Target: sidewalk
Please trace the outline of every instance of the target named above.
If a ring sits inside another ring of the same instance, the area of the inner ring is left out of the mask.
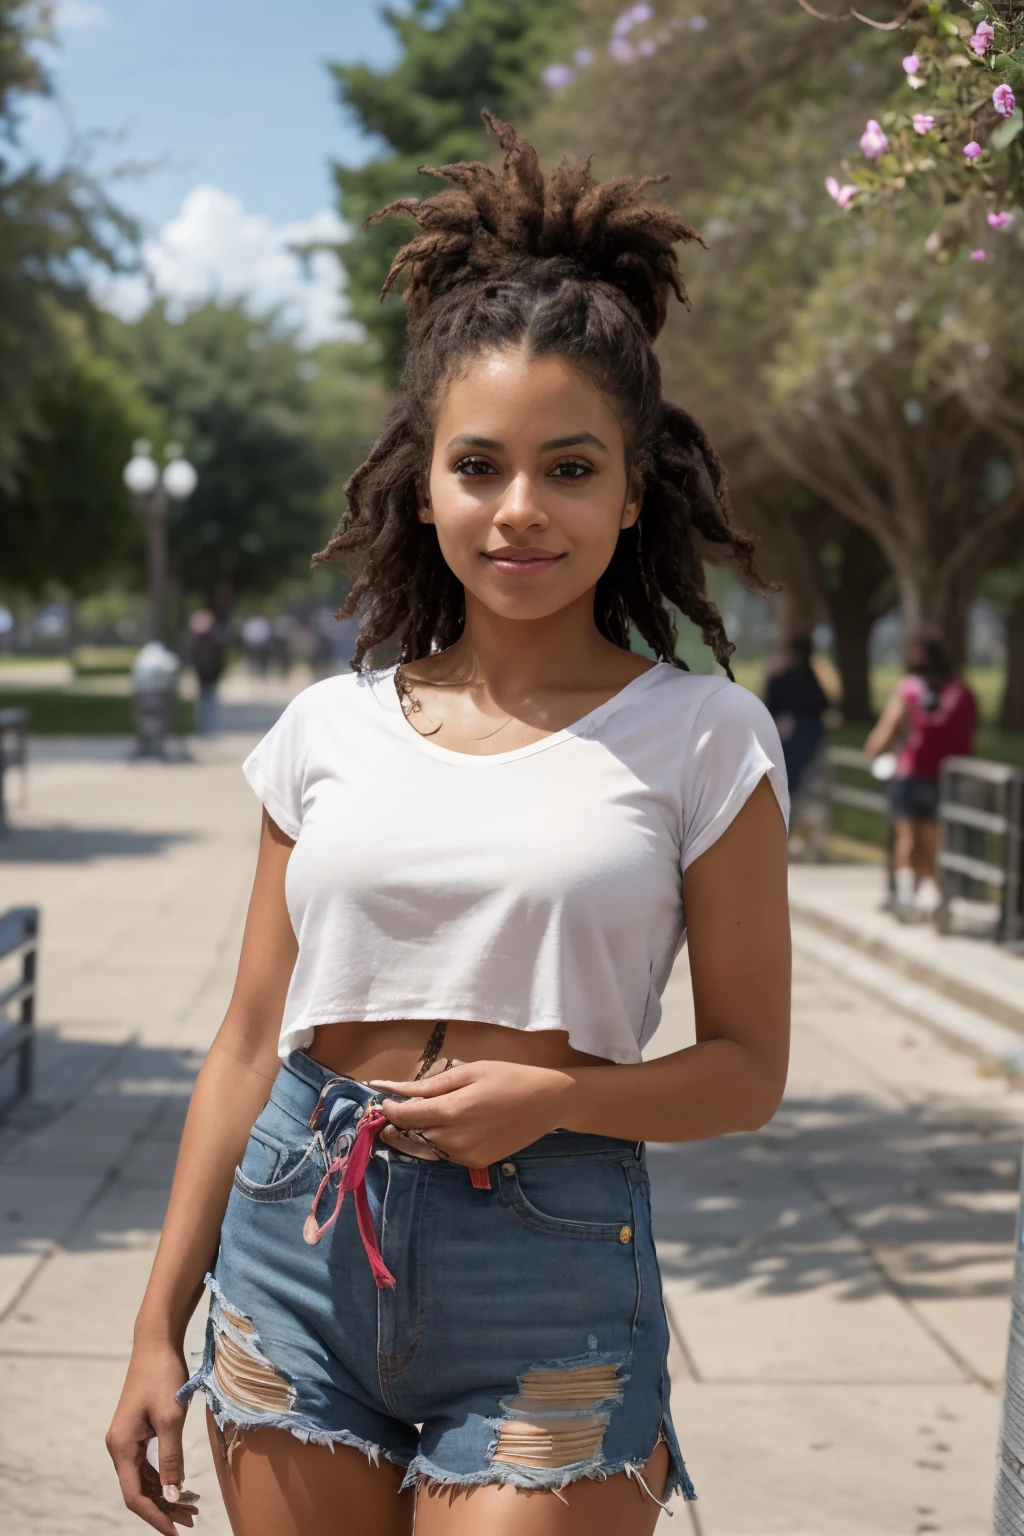
[[[794,1058],[785,1104],[762,1134],[649,1149],[659,1245],[673,1334],[672,1367],[676,1424],[701,1499],[663,1527],[683,1536],[988,1536],[999,1383],[1004,1359],[1024,1093],[802,949],[796,963]],[[56,756],[33,767],[31,807],[0,852],[0,906],[37,901],[43,909],[39,1093],[0,1132],[0,1524],[12,1536],[143,1530],[122,1508],[101,1441],[125,1371],[135,1310],[155,1247],[190,1085],[229,996],[255,855],[259,810],[237,767],[254,736],[240,733],[194,747],[195,762],[165,765]],[[188,1482],[203,1492],[202,1530],[227,1536],[198,1407],[187,1421]],[[671,979],[656,1054],[679,1048],[693,1037],[686,964]],[[198,1350],[203,1318],[190,1331],[189,1350]]]

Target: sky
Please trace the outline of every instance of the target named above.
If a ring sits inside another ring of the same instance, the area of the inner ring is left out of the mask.
[[[55,46],[43,50],[55,92],[53,100],[29,103],[23,114],[23,144],[28,152],[53,165],[67,152],[69,141],[99,135],[93,150],[96,167],[141,166],[144,172],[119,179],[112,188],[118,201],[143,224],[145,274],[102,284],[103,302],[129,318],[144,306],[153,287],[177,302],[247,292],[256,307],[283,304],[309,344],[345,332],[341,274],[333,256],[315,256],[307,269],[287,248],[290,243],[341,235],[330,174],[331,160],[360,161],[375,149],[343,113],[326,68],[327,60],[386,65],[394,56],[393,36],[379,17],[376,0],[57,0]]]

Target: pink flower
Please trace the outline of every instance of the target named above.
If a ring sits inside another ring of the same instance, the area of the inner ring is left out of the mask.
[[[987,252],[983,249],[977,249],[970,252],[970,260],[978,262],[983,262],[987,260]]]
[[[653,38],[643,38],[637,46],[639,54],[646,57],[652,56],[657,52],[658,44]]]
[[[972,141],[964,147],[963,153],[966,158],[971,161],[975,161],[982,152],[982,146],[976,141]]]
[[[1012,221],[1013,216],[1010,211],[1001,211],[988,213],[987,218],[987,222],[990,228],[997,230],[1007,227]]]
[[[619,63],[630,64],[634,62],[637,56],[635,47],[624,37],[614,37],[608,44],[608,54]]]
[[[840,185],[836,178],[829,176],[824,183],[829,195],[841,209],[847,208],[852,200],[857,194],[859,189],[851,184]]]
[[[975,32],[969,39],[969,45],[980,58],[984,56],[994,37],[994,27],[987,19],[980,23]]]
[[[576,66],[580,68],[586,68],[593,64],[595,59],[595,53],[593,49],[589,47],[581,47],[576,49],[573,55],[573,61]]]
[[[914,131],[920,135],[926,134],[934,128],[935,124],[935,120],[934,116],[929,114],[920,113],[914,115],[912,120]]]
[[[916,75],[920,68],[920,58],[915,54],[911,54],[903,58],[902,63],[902,67],[907,75]]]
[[[873,160],[881,156],[889,147],[889,140],[878,122],[872,119],[867,122],[865,130],[860,139],[860,147],[866,158]]]
[[[1008,84],[1004,83],[998,86],[993,93],[992,100],[993,105],[999,114],[1008,118],[1013,114],[1016,104],[1014,93]]]
[[[552,63],[543,69],[541,78],[544,85],[550,89],[559,89],[564,88],[572,84],[576,74],[573,69],[564,63]]]

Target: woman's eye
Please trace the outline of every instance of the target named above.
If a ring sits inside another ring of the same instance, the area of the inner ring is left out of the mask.
[[[585,461],[579,460],[561,461],[555,465],[549,473],[556,477],[577,480],[593,473],[593,467]]]
[[[487,461],[480,458],[468,457],[457,462],[454,467],[454,473],[473,477],[494,473],[493,466]]]

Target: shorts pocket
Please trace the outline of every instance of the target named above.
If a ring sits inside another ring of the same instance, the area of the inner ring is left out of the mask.
[[[580,1158],[523,1159],[521,1163],[511,1160],[497,1165],[499,1195],[505,1204],[527,1228],[550,1235],[585,1241],[631,1244],[635,1236],[633,1203],[628,1171],[618,1159]]]
[[[297,1198],[316,1189],[325,1171],[322,1140],[270,1101],[252,1128],[243,1157],[234,1174],[234,1186],[245,1198],[258,1202],[272,1202]]]

